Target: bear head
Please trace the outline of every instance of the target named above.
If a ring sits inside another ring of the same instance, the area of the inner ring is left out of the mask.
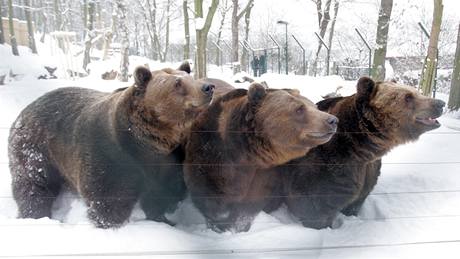
[[[195,118],[210,102],[212,98],[214,89],[214,85],[194,80],[188,73],[181,71],[169,68],[156,71],[151,71],[144,67],[137,67],[134,73],[135,87],[134,94],[136,98],[135,103],[136,111],[148,125],[150,131],[160,132],[165,138],[169,138],[171,142],[175,142],[186,134],[186,130],[190,128],[192,122]]]
[[[277,160],[279,164],[304,155],[312,148],[325,143],[331,139],[337,128],[338,119],[334,116],[318,110],[315,104],[306,98],[300,95],[299,91],[291,89],[266,89],[262,84],[253,83],[250,87],[248,93],[248,99],[249,111],[247,114],[247,120],[253,120],[256,132],[263,132],[265,138],[269,140],[271,146],[275,152],[280,155]]]
[[[358,114],[362,115],[362,119],[365,123],[366,127],[383,135],[385,139],[389,140],[395,144],[401,144],[410,141],[416,140],[423,133],[440,127],[439,122],[435,119],[441,116],[445,105],[443,101],[427,97],[421,94],[413,87],[402,85],[392,82],[379,82],[375,83],[372,79],[365,77],[358,80],[356,98],[356,105]]]

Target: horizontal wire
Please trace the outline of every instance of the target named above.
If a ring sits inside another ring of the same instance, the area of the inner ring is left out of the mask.
[[[460,189],[453,189],[451,190],[438,190],[416,191],[387,192],[383,192],[371,193],[367,196],[380,196],[403,195],[434,194],[456,193],[460,193]],[[321,193],[317,194],[279,195],[264,195],[260,200],[267,198],[287,198],[285,197],[294,198],[317,197],[333,197],[350,196],[347,194],[336,194]],[[47,199],[83,199],[83,197],[79,195],[50,196],[40,196],[31,194],[31,196]],[[241,195],[229,195],[224,194],[220,195],[214,195],[210,196],[202,195],[193,196],[193,198],[200,199],[204,199],[213,198],[218,199],[223,198],[238,197]],[[137,199],[140,195],[138,196],[99,196],[95,198],[100,199],[110,199],[115,200],[120,199]],[[151,199],[167,199],[180,198],[183,196],[156,196]],[[15,198],[12,196],[0,196],[0,199],[10,199]]]
[[[208,249],[186,250],[141,251],[133,252],[102,252],[80,253],[45,254],[13,255],[0,255],[0,258],[9,257],[21,258],[28,257],[90,257],[88,256],[97,257],[105,257],[150,256],[182,255],[212,255],[257,254],[268,254],[273,253],[294,252],[321,251],[327,250],[352,249],[375,248],[410,246],[414,246],[438,244],[455,244],[460,243],[460,240],[455,239],[451,240],[422,241],[416,242],[409,242],[370,244],[353,245],[331,246],[307,246],[303,247],[299,246],[295,247],[277,248],[259,248],[237,249]]]
[[[420,220],[427,219],[425,220],[440,218],[460,218],[460,214],[450,214],[448,215],[423,215],[405,216],[383,217],[379,217],[363,218],[355,216],[350,216],[346,218],[346,221],[368,222],[379,221],[404,220],[408,220],[409,219],[413,220],[422,219]],[[53,224],[52,223],[40,224],[41,223],[33,224],[0,224],[0,227],[42,227],[57,226],[61,227],[72,226],[94,226],[94,224],[89,222],[85,223],[77,223],[57,222]],[[164,223],[145,219],[141,222],[137,221],[127,221],[126,223],[132,226],[150,226],[154,223]],[[252,224],[280,224],[285,225],[287,224],[279,221],[257,221]],[[178,225],[186,227],[191,225],[194,226],[206,225],[206,222],[190,222],[183,224],[176,224]],[[214,222],[211,224],[218,225],[230,225],[236,223],[233,221],[221,221],[219,222]],[[312,219],[308,219],[309,222],[323,221],[320,219],[316,220]],[[22,218],[17,220],[26,220],[31,218]],[[294,221],[293,220],[292,224],[302,224]]]
[[[457,135],[455,134],[460,134],[460,131],[454,130],[452,131],[442,131],[426,132],[422,134],[425,135],[437,135],[452,134]],[[254,134],[259,133],[263,133],[263,131],[258,131],[238,130],[225,130],[226,133],[239,134],[246,134],[250,133]],[[339,132],[335,132],[336,136],[338,134],[375,134],[375,132],[352,131],[341,131]],[[195,130],[193,131],[187,131],[190,133],[213,133],[220,134],[221,132],[217,130]],[[305,133],[330,133],[330,131],[305,131]],[[129,128],[116,128],[112,130],[121,131],[131,131],[131,129]],[[16,128],[8,127],[0,127],[0,130],[21,129],[20,127]]]
[[[182,166],[186,165],[191,166],[234,166],[239,167],[260,165],[256,163],[133,163],[122,163],[118,162],[116,163],[97,163],[97,165],[131,165],[135,166],[144,165],[172,166]],[[460,161],[437,161],[433,162],[382,162],[381,165],[439,165],[460,164]],[[368,164],[370,163],[286,163],[281,165],[281,167],[288,166],[309,166],[314,165],[323,166],[327,165],[338,166],[347,166]],[[9,162],[2,161],[0,164],[9,164]]]

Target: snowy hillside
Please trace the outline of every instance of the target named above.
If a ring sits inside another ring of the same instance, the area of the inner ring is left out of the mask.
[[[37,80],[35,75],[40,73],[45,60],[27,53],[26,48],[20,48],[21,56],[13,60],[5,46],[0,46],[0,57],[15,73],[24,74],[20,80],[8,79],[6,85],[0,85],[0,257],[16,257],[55,256],[64,258],[69,255],[97,257],[102,256],[118,256],[128,258],[136,256],[150,257],[197,258],[243,257],[248,258],[307,258],[457,258],[460,253],[460,158],[458,148],[460,144],[460,121],[443,116],[440,120],[443,126],[422,136],[418,142],[396,148],[383,159],[382,175],[377,186],[368,198],[358,217],[340,217],[336,229],[315,230],[306,228],[291,218],[283,208],[270,215],[263,213],[258,215],[249,233],[227,234],[218,234],[206,228],[204,219],[188,200],[182,203],[177,211],[168,217],[179,224],[175,227],[146,220],[143,212],[137,207],[131,217],[130,222],[120,229],[112,230],[97,229],[87,220],[85,204],[73,193],[66,192],[61,195],[55,205],[52,219],[16,219],[17,208],[11,193],[7,151],[7,140],[10,125],[22,109],[33,100],[48,91],[62,86],[81,86],[107,92],[127,84],[100,79],[100,73],[118,65],[118,59],[105,62],[95,62],[91,64],[92,76],[74,81],[58,79],[52,80]],[[342,86],[340,92],[344,95],[353,94],[355,82],[345,81],[336,76],[315,78],[304,76],[267,74],[260,78],[275,88],[297,88],[304,95],[314,101]],[[142,58],[131,57],[131,66],[149,63],[151,69],[178,65],[150,62]],[[231,72],[212,67],[211,76],[231,81]],[[244,82],[241,87],[248,86]]]

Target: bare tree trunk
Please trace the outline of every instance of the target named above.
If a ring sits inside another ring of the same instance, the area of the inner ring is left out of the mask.
[[[460,23],[458,27],[457,42],[456,51],[454,64],[454,68],[452,76],[450,94],[449,96],[448,107],[451,111],[458,111],[460,108]]]
[[[62,13],[60,9],[60,4],[59,0],[54,0],[53,3],[54,12],[55,18],[55,27],[54,27],[56,31],[58,31],[62,30],[62,16],[61,18]]]
[[[237,63],[239,58],[239,22],[249,8],[252,8],[253,3],[254,5],[254,0],[249,0],[247,4],[243,10],[239,13],[238,12],[238,0],[232,0],[233,4],[232,17],[232,30],[231,28],[232,34],[232,62]],[[234,73],[240,72],[238,70],[238,69],[234,69]],[[237,68],[239,67],[234,67]]]
[[[166,23],[165,42],[165,46],[162,56],[161,54],[161,58],[162,62],[166,62],[168,50],[169,48],[169,42],[170,24],[170,10],[171,0],[169,0],[167,1],[166,12],[166,16],[167,18]]]
[[[137,2],[140,7],[141,7],[143,16],[144,16],[145,26],[146,26],[149,37],[150,43],[149,54],[152,59],[157,60],[158,56],[154,49],[155,44],[154,37],[154,33],[151,26],[155,21],[156,20],[152,20],[152,14],[150,0],[145,1],[146,5],[144,7],[144,3],[139,0]]]
[[[247,42],[249,38],[250,22],[250,17],[253,4],[251,4],[245,13],[245,31],[244,42]],[[241,62],[241,67],[243,67],[243,68],[247,66],[248,54],[248,53],[245,47],[242,51]],[[248,70],[247,72],[249,72]]]
[[[102,23],[102,14],[101,1],[97,1],[96,4],[96,28],[101,29],[103,28]]]
[[[95,2],[91,0],[90,1],[88,5],[88,25],[87,27],[89,31],[90,31],[94,30],[95,12]]]
[[[238,0],[232,0],[233,3],[231,27],[232,37],[232,51],[231,55],[232,59],[231,61],[234,62],[238,62],[239,48],[239,34],[238,27],[239,23],[238,14]],[[235,73],[240,71],[234,71]]]
[[[154,24],[153,22],[152,27],[154,34],[154,36],[155,48],[158,55],[158,58],[161,62],[162,58],[162,51],[159,34],[159,28],[157,28],[156,15],[158,10],[156,0],[153,0],[153,10]]]
[[[213,18],[220,0],[212,0],[211,6],[209,7],[207,15],[202,26],[197,26],[196,31],[196,41],[197,45],[196,58],[196,67],[195,78],[205,78],[207,74],[206,61],[206,51],[207,39],[208,33],[212,23]],[[195,0],[195,19],[203,19],[203,0]]]
[[[9,25],[10,41],[13,55],[18,56],[19,56],[17,42],[14,31],[13,14],[13,5],[12,0],[8,0],[8,11]]]
[[[441,27],[443,8],[442,0],[434,0],[434,5],[432,26],[431,30],[427,56],[423,73],[421,79],[421,87],[423,95],[430,96],[432,92],[433,85],[436,75],[436,65],[438,61],[438,44],[440,31]]]
[[[334,0],[334,18],[332,19],[331,26],[329,31],[328,42],[328,47],[331,51],[332,46],[332,42],[334,34],[335,26],[337,18],[339,7],[339,0]]]
[[[228,5],[228,0],[224,0],[223,4],[220,9],[221,19],[217,35],[216,43],[220,48],[220,43],[222,35],[223,27],[225,23],[225,21],[226,15],[229,10]],[[221,50],[217,49],[216,62],[217,65],[220,65],[222,61],[220,55],[220,51]]]
[[[94,30],[94,23],[95,5],[94,1],[90,1],[88,5],[89,6],[88,11],[88,16],[89,18],[87,26],[87,31],[85,41],[85,47],[83,64],[83,68],[86,72],[87,70],[87,65],[91,62],[90,58],[90,54],[92,46],[92,41],[95,37],[96,36]]]
[[[158,35],[156,24],[156,13],[157,9],[156,0],[153,0],[153,2],[149,2],[151,1],[149,0],[146,1],[150,22],[151,23],[147,25],[149,29],[149,34],[151,38],[152,57],[155,61],[161,59],[161,50]]]
[[[322,39],[324,39],[330,19],[330,12],[331,0],[327,0],[325,4],[324,11],[322,7],[322,2],[321,0],[317,0],[316,2],[317,8],[317,12],[319,24],[319,35],[320,35]],[[322,48],[322,45],[320,40],[318,40],[318,46],[315,55],[315,57],[314,61],[312,65],[311,73],[312,75],[316,75],[317,71],[317,65],[319,57],[319,54]]]
[[[392,12],[393,0],[381,0],[381,4],[380,8],[377,28],[376,39],[376,48],[374,51],[373,65],[371,74],[373,79],[379,81],[383,81],[385,78],[385,62],[387,47],[389,29],[391,12]]]
[[[117,5],[118,21],[118,25],[120,29],[121,43],[121,54],[120,71],[118,79],[123,82],[128,82],[129,60],[129,33],[127,25],[127,12],[124,0],[116,0]]]
[[[37,50],[35,42],[33,26],[32,27],[32,22],[30,8],[31,8],[30,1],[31,0],[24,0],[24,8],[26,20],[27,21],[28,37],[29,46],[32,52],[32,53],[37,54]]]
[[[0,19],[0,44],[4,44],[5,42],[4,32],[3,27],[3,23]],[[1,17],[3,5],[3,0],[0,0],[0,17]]]
[[[135,55],[139,56],[140,55],[139,36],[140,33],[139,32],[138,24],[136,21],[134,24],[134,34],[135,40],[134,38],[135,51]]]
[[[111,26],[111,30],[108,30],[104,32],[104,36],[103,53],[103,60],[107,60],[108,58],[108,52],[110,48],[112,40],[113,40],[114,33],[116,29],[117,23],[117,17],[115,12],[112,12]],[[113,8],[116,8],[116,5],[113,5]]]
[[[88,0],[84,0],[83,3],[83,24],[85,27],[86,29],[86,27],[88,23]],[[86,35],[86,31],[85,29],[85,33],[84,35]]]
[[[185,41],[184,50],[184,59],[190,59],[190,36],[189,19],[188,8],[188,4],[187,0],[184,0],[183,2],[183,6],[184,24]]]

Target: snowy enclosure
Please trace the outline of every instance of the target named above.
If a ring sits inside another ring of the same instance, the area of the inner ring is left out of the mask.
[[[12,196],[8,151],[8,138],[11,125],[23,108],[42,95],[59,87],[76,86],[107,92],[134,84],[132,74],[136,66],[147,66],[152,70],[178,67],[185,58],[195,64],[196,40],[195,30],[206,28],[206,17],[211,0],[204,1],[204,17],[195,17],[192,0],[188,0],[189,34],[184,34],[183,1],[163,0],[120,0],[56,1],[30,1],[44,8],[32,8],[38,54],[33,54],[25,44],[19,44],[19,56],[13,56],[10,44],[0,44],[0,77],[4,82],[0,86],[0,257],[41,258],[101,258],[354,258],[459,258],[460,251],[460,112],[445,112],[439,119],[441,127],[422,135],[418,141],[397,147],[383,158],[382,173],[376,186],[366,200],[358,216],[339,215],[332,228],[317,230],[303,227],[284,206],[270,214],[260,212],[248,233],[216,233],[207,227],[205,219],[195,207],[189,197],[179,204],[179,208],[167,217],[175,226],[147,220],[139,204],[135,206],[128,222],[121,228],[105,230],[96,228],[87,217],[85,203],[78,194],[65,189],[54,204],[52,218],[30,219],[17,219],[18,208]],[[255,0],[250,19],[246,19],[243,10],[250,0],[240,0],[236,13],[242,15],[236,32],[239,36],[237,61],[233,60],[232,43],[232,0],[221,0],[209,32],[206,50],[208,77],[222,79],[239,88],[246,88],[251,84],[245,79],[252,77],[258,82],[266,82],[270,88],[294,88],[315,103],[332,93],[347,96],[355,93],[356,78],[368,73],[368,50],[354,30],[358,28],[373,50],[377,47],[375,34],[380,0],[323,0],[322,4],[331,3],[331,19],[337,12],[335,32],[331,38],[330,75],[325,75],[326,50],[322,49],[317,56],[317,76],[304,75],[302,65],[306,65],[306,75],[310,72],[319,43],[314,33],[319,31],[316,6],[317,0]],[[394,0],[385,64],[387,79],[397,79],[412,86],[418,85],[429,42],[416,23],[431,24],[433,7],[432,1]],[[458,0],[444,0],[444,16],[440,34],[436,98],[448,101],[453,69],[460,4]],[[266,57],[266,73],[254,78],[254,56]],[[26,19],[22,0],[12,0],[15,18]],[[8,18],[3,18],[4,35],[8,33]],[[276,24],[280,19],[289,21],[287,27]],[[0,13],[5,17],[7,13],[2,0]],[[88,4],[88,14],[82,11],[81,4]],[[190,44],[188,57],[184,45],[188,39]],[[339,11],[333,12],[334,3],[340,3]],[[287,76],[284,71],[286,58],[289,62]],[[94,24],[86,24],[83,15]],[[299,45],[307,51],[303,57]],[[121,74],[129,81],[121,83]],[[117,14],[118,3],[124,4]],[[285,54],[285,42],[289,48]]]
[[[459,239],[460,191],[459,165],[457,148],[460,144],[460,121],[449,117],[441,117],[442,127],[432,132],[426,133],[417,142],[398,147],[383,159],[382,175],[377,186],[368,198],[358,217],[339,217],[338,228],[318,230],[305,228],[289,216],[284,207],[271,215],[260,213],[249,232],[236,234],[227,233],[218,234],[206,228],[204,219],[188,200],[184,201],[176,212],[168,217],[179,224],[175,227],[145,220],[145,214],[137,207],[131,217],[130,222],[120,229],[112,230],[97,229],[87,220],[85,204],[74,194],[67,192],[61,195],[55,205],[52,219],[16,219],[17,208],[11,194],[7,152],[7,138],[10,125],[22,108],[42,94],[58,87],[74,85],[108,91],[131,84],[102,80],[97,76],[91,76],[73,81],[61,80],[36,80],[35,75],[40,73],[42,64],[49,62],[48,58],[32,56],[25,48],[20,48],[21,57],[13,57],[7,53],[7,47],[0,46],[1,56],[17,72],[25,61],[30,60],[21,80],[9,79],[7,85],[0,87],[0,230],[1,256],[68,255],[116,255],[128,257],[135,256],[155,256],[176,255],[180,257],[204,257],[213,258],[217,256],[260,257],[275,258],[289,256],[301,258],[308,256],[323,258],[415,257],[420,258],[431,258],[437,256],[444,258],[454,258],[460,251]],[[260,78],[274,88],[296,88],[313,101],[319,101],[322,95],[335,91],[338,85],[342,95],[353,94],[355,82],[343,80],[337,76],[315,78],[303,76],[267,74]],[[179,64],[162,64],[131,56],[131,67],[146,63],[153,69],[167,66],[175,67]],[[92,63],[92,69],[100,73],[111,67],[117,67],[117,59]],[[210,76],[232,81],[231,71],[221,72],[220,68],[212,67]],[[247,87],[247,82],[234,86]]]

